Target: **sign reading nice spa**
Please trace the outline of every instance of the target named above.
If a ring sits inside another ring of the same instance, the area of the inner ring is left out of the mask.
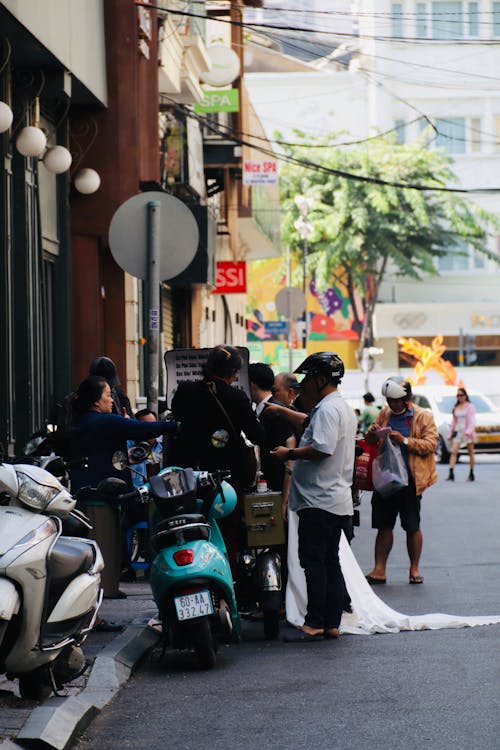
[[[277,162],[274,160],[264,160],[262,161],[244,161],[243,166],[243,184],[247,185],[266,184],[276,184],[278,181],[278,175]]]
[[[216,286],[214,293],[220,294],[237,293],[246,293],[247,284],[246,283],[246,263],[243,261],[234,262],[224,261],[216,261]]]
[[[239,93],[238,89],[226,89],[212,90],[204,89],[204,98],[199,102],[194,104],[194,111],[199,114],[222,112],[239,112]]]

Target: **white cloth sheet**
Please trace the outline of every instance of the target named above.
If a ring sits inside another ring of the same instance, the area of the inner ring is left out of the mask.
[[[342,533],[339,551],[340,562],[348,591],[351,597],[353,613],[343,613],[340,629],[342,633],[365,635],[377,633],[395,633],[405,630],[419,630],[469,627],[493,624],[500,624],[500,616],[463,616],[438,613],[423,615],[410,616],[399,613],[388,606],[376,595],[366,580],[343,533]],[[286,594],[286,614],[288,622],[298,627],[303,624],[307,603],[305,576],[298,559],[298,514],[289,510],[288,579]]]

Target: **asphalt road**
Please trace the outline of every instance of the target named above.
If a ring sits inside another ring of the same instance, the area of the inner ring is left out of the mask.
[[[237,646],[221,646],[215,671],[200,672],[189,655],[168,653],[162,662],[158,651],[143,665],[113,703],[102,712],[77,746],[77,750],[126,750],[197,750],[208,746],[222,750],[331,750],[348,747],[358,750],[467,750],[498,750],[500,746],[500,626],[362,636],[344,635],[340,640],[298,645],[264,641],[259,624],[245,624],[245,641]],[[456,482],[444,482],[448,468],[439,466],[440,482],[424,495],[422,521],[424,548],[421,570],[426,582],[421,586],[408,586],[408,566],[403,532],[397,528],[388,570],[388,584],[376,590],[393,609],[409,614],[440,612],[467,615],[500,614],[500,458],[480,457],[474,484],[465,481],[469,469],[463,459],[455,470]],[[371,568],[375,532],[370,529],[369,497],[362,504],[362,521],[352,547],[364,571]]]

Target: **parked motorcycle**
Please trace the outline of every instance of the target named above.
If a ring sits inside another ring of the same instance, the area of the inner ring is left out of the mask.
[[[237,641],[241,636],[241,627],[237,611],[231,571],[224,542],[217,521],[231,513],[236,505],[236,494],[232,486],[224,480],[222,472],[209,473],[188,468],[168,467],[149,479],[147,484],[134,492],[117,497],[122,501],[134,496],[153,500],[154,504],[150,520],[150,531],[153,556],[150,571],[150,579],[153,595],[158,608],[165,641],[175,649],[194,649],[200,667],[210,670],[215,664],[219,637],[226,641]],[[121,464],[117,453],[116,467]]]
[[[21,464],[0,464],[0,673],[6,673],[9,679],[18,678],[21,697],[42,700],[83,672],[86,666],[81,645],[94,624],[102,598],[99,573],[105,565],[97,543],[84,537],[89,533],[90,525],[84,515],[75,510],[76,500],[51,473],[35,465]]]

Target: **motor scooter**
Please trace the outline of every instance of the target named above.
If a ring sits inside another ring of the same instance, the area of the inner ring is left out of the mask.
[[[94,624],[102,598],[99,573],[105,566],[98,545],[92,540],[83,538],[91,529],[84,516],[75,510],[76,500],[51,473],[37,466],[24,464],[0,464],[0,673],[6,673],[9,679],[18,678],[21,697],[42,700],[83,672],[86,666],[81,645]]]
[[[117,496],[120,501],[133,496],[154,500],[150,518],[150,537],[153,554],[150,570],[150,582],[154,598],[158,607],[165,643],[177,649],[194,649],[200,668],[210,669],[215,665],[219,637],[226,641],[238,641],[241,636],[241,625],[238,615],[231,571],[224,542],[217,521],[231,513],[236,505],[236,492],[224,478],[229,476],[228,472],[213,472],[195,471],[190,468],[169,467],[164,469],[133,493]]]

